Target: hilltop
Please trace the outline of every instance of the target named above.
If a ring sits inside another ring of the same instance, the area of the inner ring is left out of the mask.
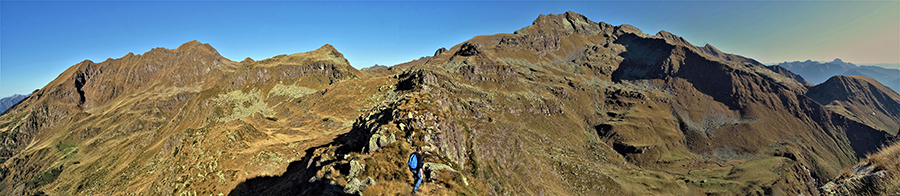
[[[132,54],[98,63],[87,61],[73,65],[55,80],[0,117],[0,194],[101,195],[141,194],[156,195],[273,195],[410,194],[412,175],[403,165],[414,147],[423,146],[426,157],[426,180],[421,189],[424,195],[499,195],[514,194],[537,195],[724,195],[821,194],[830,180],[848,178],[845,171],[897,137],[900,95],[870,78],[837,76],[815,87],[787,69],[768,67],[750,58],[724,52],[710,45],[696,46],[666,30],[647,35],[634,26],[596,22],[574,12],[538,16],[531,25],[510,33],[478,36],[449,48],[438,49],[433,55],[385,68],[355,70],[336,48],[327,44],[313,51],[238,62],[221,57],[212,46],[192,40],[175,49],[158,48],[139,55]]]

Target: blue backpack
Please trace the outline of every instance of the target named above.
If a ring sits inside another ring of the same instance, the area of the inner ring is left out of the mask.
[[[419,164],[418,162],[418,158],[416,153],[414,153],[410,155],[408,162],[409,167],[414,170],[417,169],[418,169]]]

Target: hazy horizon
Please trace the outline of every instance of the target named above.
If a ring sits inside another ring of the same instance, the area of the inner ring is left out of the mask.
[[[585,15],[591,20],[615,25],[630,24],[652,35],[662,29],[682,37],[696,45],[710,44],[724,52],[745,56],[768,64],[773,63],[810,60],[828,62],[836,58],[859,65],[880,64],[900,64],[900,2],[893,1],[839,2],[523,2],[35,2],[1,1],[0,30],[0,66],[0,96],[29,93],[44,86],[69,67],[86,59],[101,63],[108,58],[119,58],[130,52],[141,54],[155,47],[174,48],[187,41],[194,40],[210,44],[229,60],[240,61],[247,57],[259,60],[277,55],[310,51],[330,43],[358,69],[378,64],[390,66],[433,54],[440,47],[448,48],[479,35],[510,33],[529,25],[541,14],[561,14],[569,10]]]

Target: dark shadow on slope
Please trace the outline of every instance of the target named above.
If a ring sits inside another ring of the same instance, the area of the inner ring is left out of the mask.
[[[419,88],[419,87],[422,83],[421,71],[417,71],[413,72],[408,71],[400,74],[398,77],[399,80],[394,91],[396,92],[413,90]]]
[[[343,187],[331,184],[326,180],[316,178],[316,173],[324,168],[321,167],[341,160],[340,155],[363,151],[366,146],[368,140],[373,134],[372,130],[377,130],[375,127],[393,120],[393,108],[386,108],[370,116],[368,120],[361,117],[355,122],[352,129],[348,132],[337,136],[332,142],[305,150],[305,156],[298,161],[291,162],[285,173],[278,176],[255,177],[238,184],[229,194],[233,196],[282,195],[348,195],[343,192]],[[318,149],[325,149],[325,152],[318,152],[318,154],[331,154],[332,159],[319,163],[322,158],[316,155]],[[339,164],[334,168],[345,174],[349,172],[349,165]],[[338,147],[329,149],[332,145]],[[375,123],[365,123],[371,121]]]
[[[676,77],[684,79],[693,84],[695,89],[713,97],[713,99],[726,105],[732,110],[740,109],[739,99],[732,94],[734,82],[738,82],[728,66],[719,62],[709,60],[685,47],[668,44],[664,39],[639,37],[633,34],[623,34],[614,43],[621,44],[627,48],[621,55],[624,59],[618,68],[612,74],[613,81],[649,79],[665,79],[669,77]],[[670,58],[675,60],[681,62],[669,62]],[[749,75],[749,73],[739,73],[737,74]],[[677,55],[682,55],[681,59]]]
[[[299,160],[290,163],[285,173],[278,176],[265,176],[252,178],[238,184],[228,195],[233,196],[266,196],[289,195],[345,195],[340,187],[328,183],[321,180],[313,180],[317,171],[321,169],[317,164],[312,162],[315,150],[321,148],[327,147],[332,144],[327,144],[310,148],[306,150],[306,156]],[[328,163],[323,163],[320,165],[325,165]]]
[[[886,132],[877,130],[867,125],[847,119],[839,115],[834,115],[832,116],[835,126],[844,127],[847,129],[845,133],[847,138],[850,142],[851,147],[858,158],[865,158],[868,153],[876,153],[882,145],[887,144],[895,138]]]
[[[610,142],[611,144],[608,143],[616,152],[626,158],[628,158],[630,154],[642,154],[645,150],[638,147],[623,143],[622,141],[615,140]],[[615,133],[613,133],[613,126],[608,124],[601,124],[599,125],[595,125],[594,128],[597,134],[600,138],[608,139],[613,138]]]
[[[622,80],[644,79],[659,78],[664,78],[665,74],[663,64],[675,46],[666,43],[664,39],[648,38],[643,38],[631,33],[627,33],[620,36],[614,43],[620,44],[626,47],[626,51],[619,55],[624,58],[617,69],[613,72],[612,77],[613,81],[618,82]]]
[[[845,138],[849,143],[849,148],[853,151],[856,158],[865,158],[867,153],[876,152],[882,145],[892,141],[895,137],[886,132],[880,131],[869,126],[849,119],[845,117],[827,109],[810,98],[803,95],[798,95],[799,106],[802,110],[797,112],[807,116],[814,122],[819,124],[823,129],[820,135],[815,135],[815,137],[819,137],[818,141],[833,141],[833,148],[847,149],[848,146],[839,142]],[[838,151],[831,152],[837,154],[843,154]]]

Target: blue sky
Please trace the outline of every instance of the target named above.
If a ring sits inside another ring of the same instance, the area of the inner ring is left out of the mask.
[[[0,96],[28,93],[47,84],[70,66],[86,59],[100,62],[110,58],[119,58],[130,52],[140,54],[156,47],[174,48],[185,42],[192,40],[209,43],[228,59],[240,61],[247,57],[259,60],[277,55],[309,51],[327,43],[335,46],[357,69],[377,64],[392,65],[430,55],[440,47],[451,47],[477,35],[509,33],[531,24],[539,14],[562,13],[569,10],[583,14],[592,20],[615,24],[631,24],[650,34],[665,30],[681,36],[696,45],[711,44],[723,51],[747,56],[765,63],[802,60],[829,61],[836,58],[859,64],[872,63],[900,63],[900,1],[839,2],[705,1],[652,1],[634,2],[616,1],[594,2],[542,1],[520,2],[501,1],[433,2],[358,2],[257,2],[235,1],[151,2],[138,1],[116,2],[38,2],[0,1]]]

